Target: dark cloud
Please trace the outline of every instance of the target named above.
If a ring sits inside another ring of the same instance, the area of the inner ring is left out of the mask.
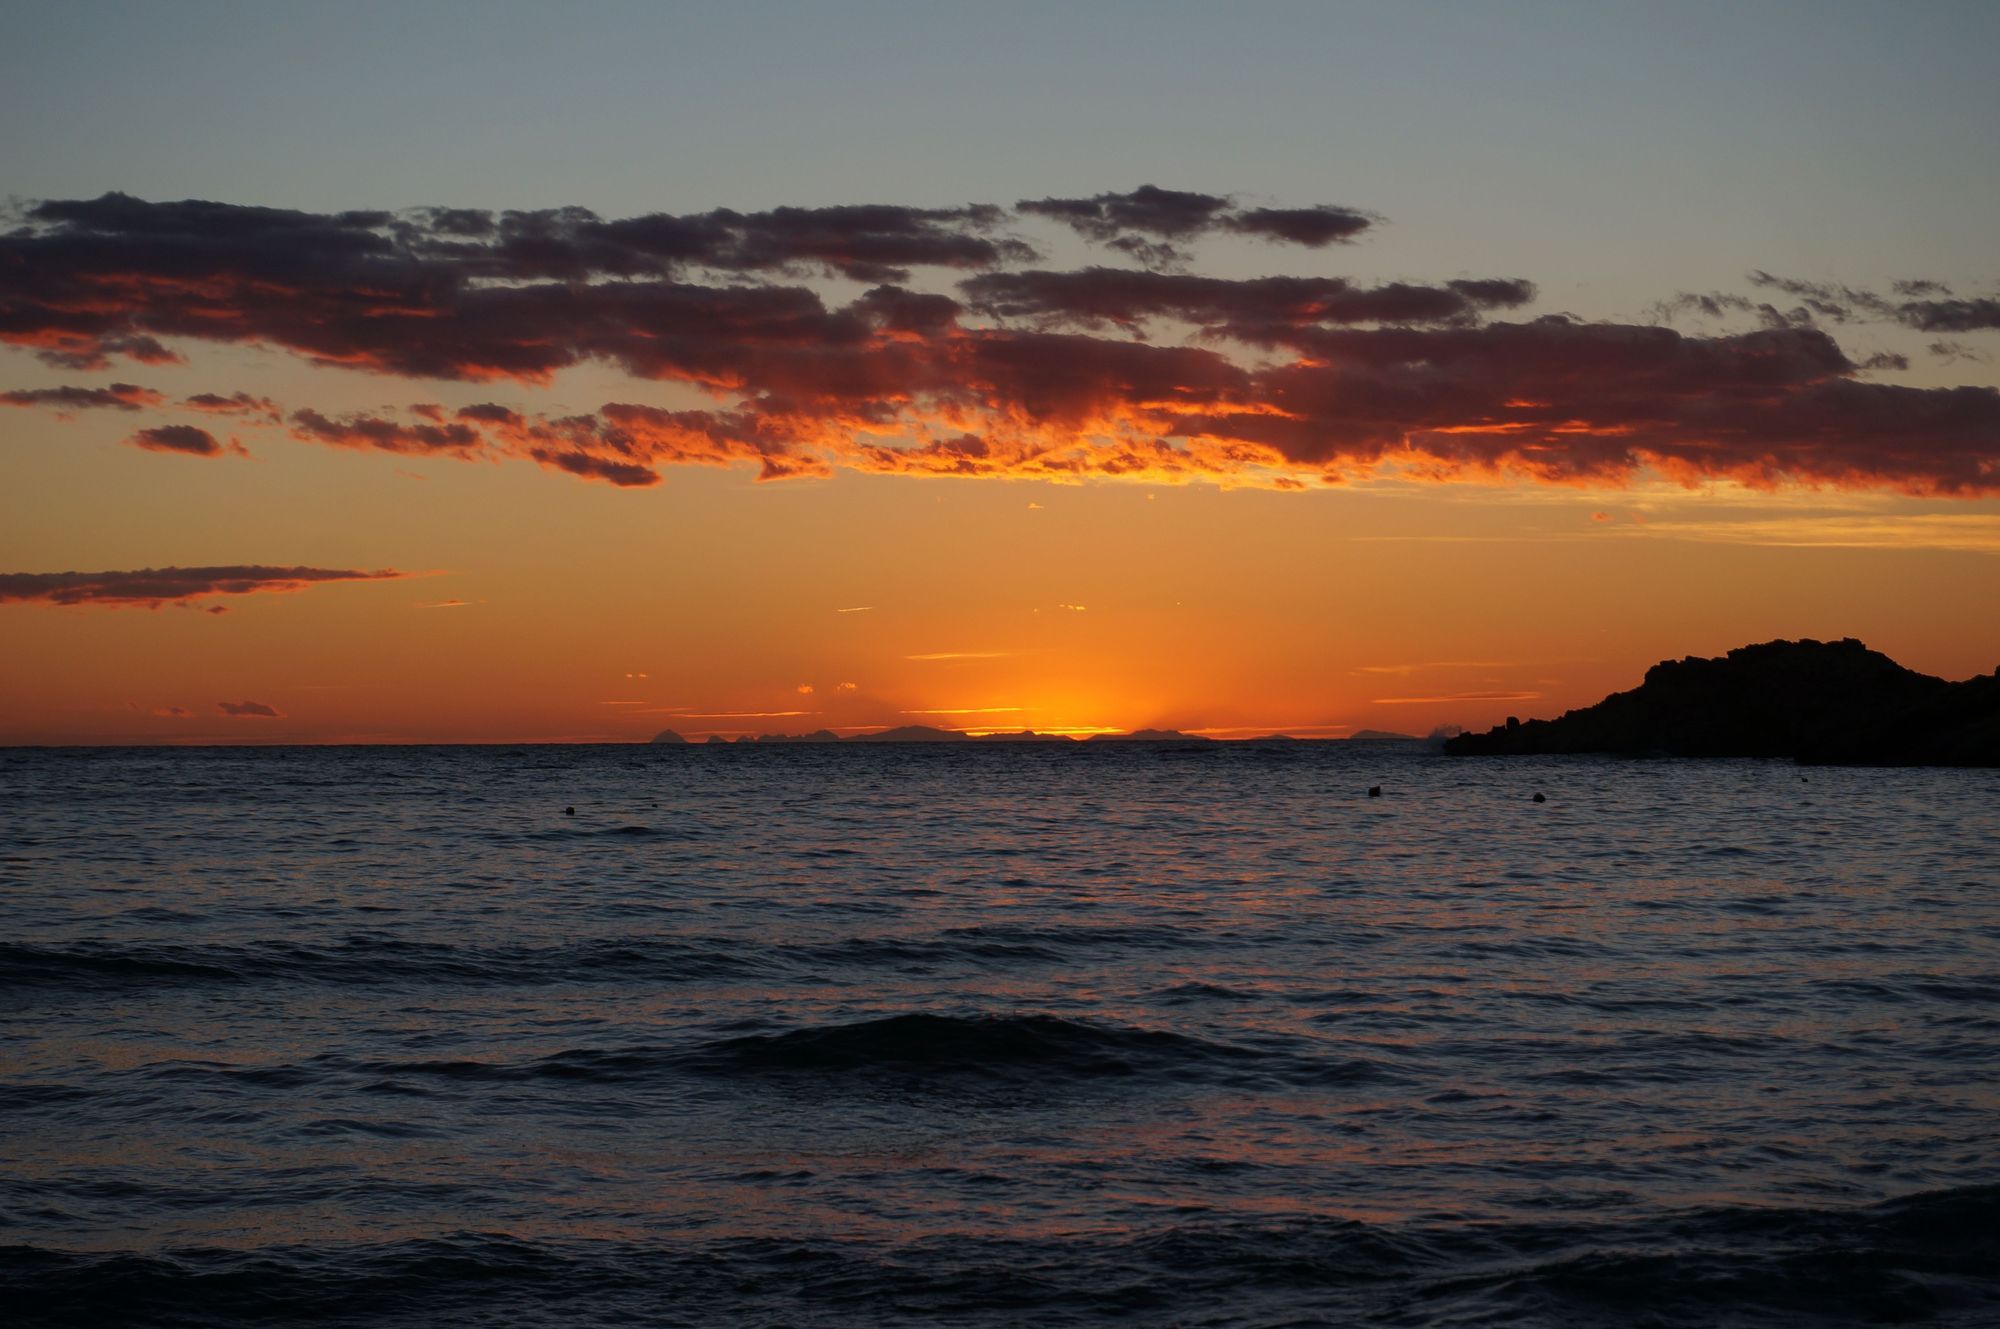
[[[1167,239],[1188,239],[1214,227],[1231,208],[1228,197],[1164,189],[1148,184],[1128,193],[1105,192],[1089,198],[1049,198],[1019,201],[1016,206],[1019,213],[1056,219],[1090,239],[1106,243],[1131,232]]]
[[[1960,333],[1982,330],[2000,330],[2000,298],[1909,301],[1897,308],[1901,322],[1925,332],[1938,333]]]
[[[120,336],[105,336],[70,342],[59,337],[55,346],[38,352],[38,359],[54,367],[82,371],[101,371],[110,368],[114,355],[147,365],[179,364],[183,359],[154,338],[141,334]]]
[[[73,386],[0,392],[0,405],[50,409],[62,414],[85,409],[107,409],[133,411],[161,405],[165,398],[156,391],[128,383],[114,383],[104,388]]]
[[[492,424],[517,425],[523,423],[523,417],[512,409],[498,404],[485,403],[472,405],[461,409],[455,413],[458,419]]]
[[[1672,323],[1686,314],[1714,320],[1725,320],[1735,315],[1748,315],[1765,328],[1810,327],[1815,325],[1818,317],[1813,310],[1801,304],[1784,310],[1771,302],[1754,300],[1737,294],[1720,292],[1696,293],[1683,292],[1653,305],[1650,312],[1660,321]]]
[[[251,565],[213,567],[171,567],[131,571],[0,574],[0,603],[14,602],[65,605],[159,606],[169,603],[185,603],[207,596],[268,592],[289,593],[332,582],[400,579],[411,574],[390,570],[373,571]]]
[[[217,703],[218,711],[224,715],[240,718],[285,718],[284,713],[269,705],[261,702],[247,700],[238,702],[221,701]]]
[[[1957,495],[2000,491],[2000,394],[1989,388],[1920,389],[1856,382],[1857,365],[1820,329],[1769,329],[1723,337],[1688,337],[1669,329],[1546,319],[1465,329],[1334,330],[1313,334],[1313,360],[1260,373],[1255,398],[1276,410],[1180,421],[1182,428],[1269,445],[1294,462],[1358,470],[1386,460],[1417,474],[1507,471],[1559,482],[1621,481],[1648,467],[1681,478],[1728,477],[1763,486],[1795,480]]]
[[[1171,318],[1261,342],[1283,341],[1285,330],[1317,324],[1390,323],[1443,323],[1475,319],[1488,309],[1518,306],[1534,298],[1534,285],[1519,279],[1451,282],[1439,287],[1399,283],[1364,288],[1340,278],[1270,277],[1240,280],[1099,267],[1070,271],[1029,271],[985,274],[960,283],[972,308],[996,317],[1023,317],[1087,327],[1135,324],[1152,317]]]
[[[642,375],[700,370],[704,339],[721,335],[740,345],[862,335],[866,325],[857,315],[833,323],[817,296],[802,288],[689,282],[688,274],[828,271],[871,283],[899,280],[913,267],[976,268],[1033,257],[1024,242],[989,234],[1007,215],[990,205],[948,209],[869,206],[651,216],[607,221],[580,207],[498,215],[435,209],[401,217],[375,211],[321,214],[195,201],[153,203],[111,193],[95,200],[41,202],[27,211],[28,225],[0,238],[0,340],[95,365],[114,354],[166,353],[158,337],[275,344],[324,362],[419,377],[536,380],[585,358],[606,358]]]
[[[1255,208],[1234,213],[1223,219],[1223,227],[1233,232],[1317,248],[1333,243],[1350,241],[1375,224],[1377,219],[1367,214],[1331,205],[1307,208]]]
[[[254,417],[269,423],[278,423],[283,417],[282,409],[272,400],[238,391],[227,395],[208,392],[194,394],[183,399],[179,404],[182,408],[208,414]]]
[[[1901,299],[1891,299],[1866,289],[1780,277],[1760,270],[1750,274],[1751,283],[1801,297],[1807,308],[1836,322],[1869,320],[1892,321],[1927,333],[1959,333],[2000,329],[2000,298],[1955,298],[1943,283],[1926,279],[1897,281],[1892,288]]]
[[[139,430],[125,440],[128,444],[145,450],[201,456],[218,456],[224,451],[224,446],[209,432],[196,426],[181,424],[170,424]]]
[[[909,291],[901,287],[885,285],[872,289],[851,307],[887,332],[921,336],[933,335],[948,329],[956,320],[961,310],[959,303],[947,296]]]
[[[1800,300],[1802,312],[1837,323],[1875,318],[1894,317],[1894,307],[1873,292],[1836,283],[1816,282],[1779,276],[1757,269],[1749,275],[1750,282],[1757,287],[1773,290]]]
[[[1015,206],[1021,214],[1057,220],[1093,242],[1126,252],[1151,266],[1171,265],[1186,257],[1176,245],[1209,233],[1224,231],[1317,248],[1354,239],[1375,224],[1377,218],[1355,210],[1333,206],[1239,209],[1229,197],[1144,186],[1128,193],[1107,192],[1086,198],[1049,198],[1021,201]]]
[[[1926,350],[1932,355],[1949,362],[1961,361],[1979,363],[1989,363],[1991,359],[1990,355],[1964,343],[1950,340],[1938,340],[1928,344]]]
[[[485,441],[477,431],[463,424],[407,424],[380,417],[356,415],[335,419],[310,409],[300,409],[290,416],[293,435],[301,440],[396,453],[424,455],[442,453],[468,456],[483,449]]]
[[[643,487],[659,484],[661,477],[651,468],[640,463],[623,462],[585,452],[532,447],[527,454],[540,464],[586,478],[600,479],[621,487]]]

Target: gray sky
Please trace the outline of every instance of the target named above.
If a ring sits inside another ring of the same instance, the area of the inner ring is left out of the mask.
[[[0,188],[19,198],[92,196],[105,190],[310,208],[583,205],[603,213],[851,202],[945,203],[1126,189],[1143,182],[1297,203],[1334,202],[1382,212],[1392,224],[1340,259],[1360,275],[1521,272],[1540,281],[1549,303],[1591,315],[1629,313],[1672,289],[1733,284],[1751,266],[1864,283],[1915,275],[1989,281],[2000,183],[2000,4],[1837,4],[1168,4],[840,5],[96,3],[13,5],[0,55]]]

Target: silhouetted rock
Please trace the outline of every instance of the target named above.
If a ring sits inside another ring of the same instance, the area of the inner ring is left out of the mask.
[[[684,744],[688,741],[679,733],[671,729],[663,729],[649,741],[654,744]]]
[[[1515,720],[1482,734],[1465,734],[1447,741],[1444,751],[1456,755],[1608,753],[1711,757],[1791,757],[1809,763],[2000,766],[2000,672],[1956,683],[1917,673],[1850,638],[1834,642],[1780,640],[1736,649],[1721,657],[1662,662],[1649,670],[1641,686],[1553,720]]]
[[[705,744],[710,745],[721,744],[726,745],[729,741],[720,735],[712,734],[705,740]]]
[[[1073,741],[1067,736],[1059,734],[1044,734],[1031,730],[1023,730],[1015,732],[990,733],[976,736],[975,741],[983,743],[1020,743],[1024,742],[1061,743]]]
[[[1418,742],[1422,741],[1415,736],[1395,732],[1363,729],[1347,736],[1346,742]]]
[[[767,733],[758,736],[755,741],[761,744],[786,743],[833,743],[841,741],[838,735],[829,730],[823,729],[813,732],[795,735],[776,733]]]
[[[1128,733],[1093,735],[1088,741],[1095,743],[1139,742],[1158,743],[1207,744],[1217,741],[1206,736],[1189,734],[1176,730],[1146,728]]]
[[[846,741],[853,742],[961,742],[970,741],[969,736],[959,731],[946,730],[924,725],[906,725],[869,733],[853,735]]]

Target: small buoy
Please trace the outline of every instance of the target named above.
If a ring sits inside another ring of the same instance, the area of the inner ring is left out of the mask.
[[[1382,788],[1379,786],[1371,786],[1368,790],[1368,796],[1372,798],[1382,796]]]
[[[575,810],[574,806],[566,806],[564,809],[564,815],[569,816],[575,815]]]
[[[1532,797],[1532,801],[1538,804],[1547,802],[1546,797],[1542,792],[1536,792]]]

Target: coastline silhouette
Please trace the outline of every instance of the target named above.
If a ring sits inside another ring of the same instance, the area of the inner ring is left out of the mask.
[[[1907,669],[1851,637],[1832,642],[1776,640],[1735,649],[1720,657],[1663,661],[1649,670],[1640,686],[1552,720],[1509,721],[1482,734],[1463,734],[1445,741],[1444,751],[1457,756],[1549,755],[1598,753],[1692,757],[1792,758],[1807,764],[2000,766],[2000,671],[1955,683]]]

